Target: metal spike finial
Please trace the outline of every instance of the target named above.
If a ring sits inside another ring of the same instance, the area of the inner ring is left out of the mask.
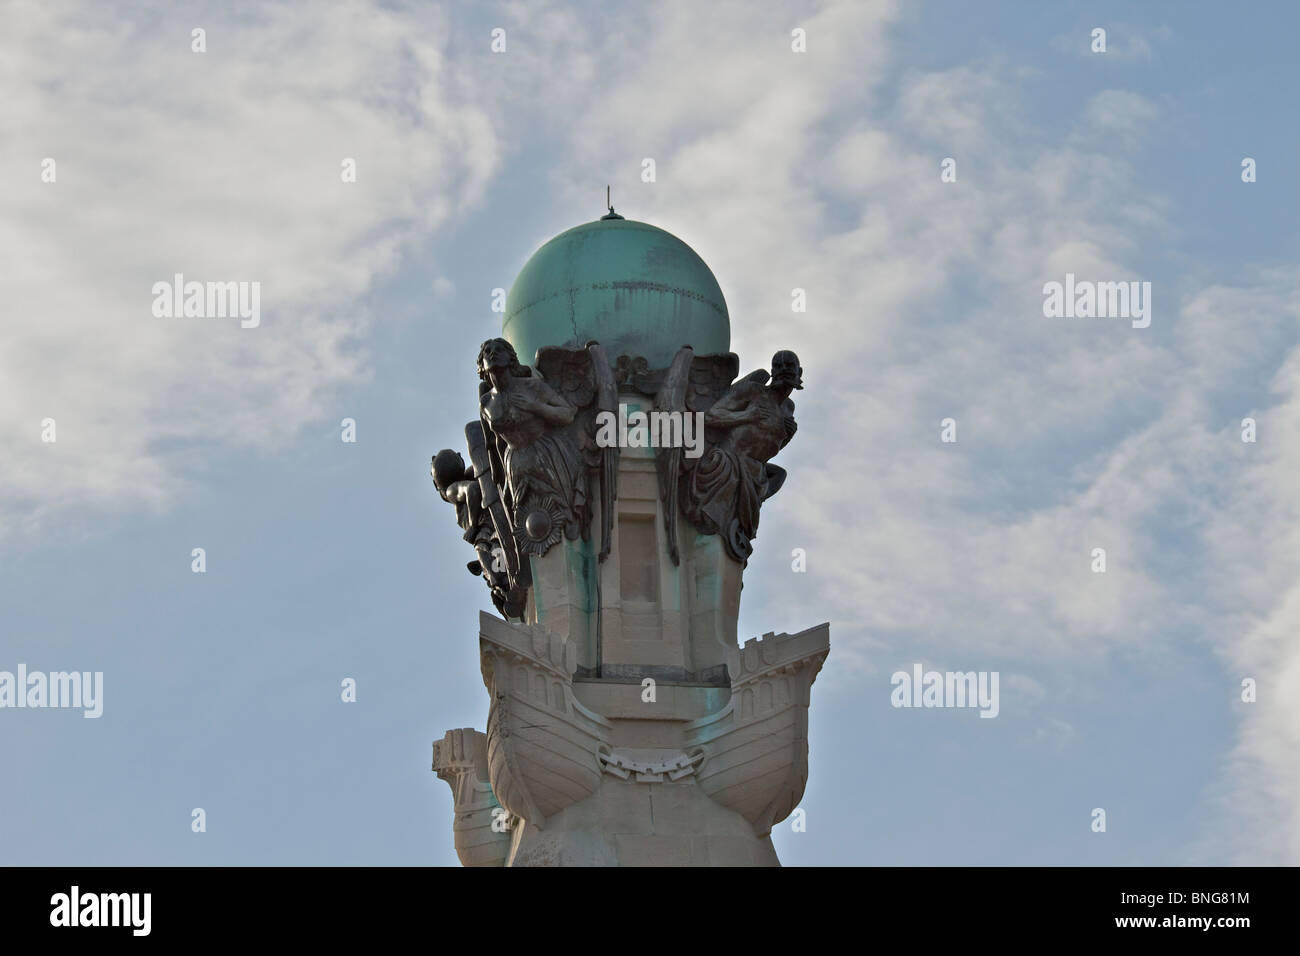
[[[610,187],[607,183],[607,201],[608,213],[600,218],[603,220],[622,220],[624,217],[616,213],[612,205],[610,193]]]

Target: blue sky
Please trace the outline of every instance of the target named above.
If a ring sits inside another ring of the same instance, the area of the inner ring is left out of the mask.
[[[805,369],[797,438],[778,458],[791,477],[765,509],[741,607],[743,637],[831,622],[832,652],[812,691],[807,832],[773,831],[786,865],[1300,863],[1300,706],[1286,689],[1300,679],[1298,278],[1295,5],[1139,4],[670,4],[624,10],[546,3],[268,6],[251,16],[214,6],[15,5],[0,43],[3,285],[0,362],[0,669],[104,671],[104,714],[0,709],[0,862],[28,864],[453,864],[450,790],[429,771],[431,741],[487,719],[475,632],[486,589],[463,569],[469,552],[427,477],[429,455],[457,440],[475,407],[477,345],[500,328],[489,302],[545,238],[602,213],[606,182],[619,212],[677,233],[710,263],[727,298],[743,371],[794,347]],[[262,281],[262,324],[153,318],[149,287],[173,274]],[[889,675],[912,666],[1001,672],[1001,714],[891,708]],[[1065,275],[1153,283],[1153,324],[1043,318],[1041,287]],[[791,315],[790,288],[807,289],[809,312]],[[357,158],[358,183],[339,183],[341,158]],[[939,419],[957,419],[957,443],[939,442]],[[1088,51],[1095,26],[1108,29],[1108,53]],[[958,182],[939,183],[942,158],[957,159]],[[807,29],[808,53],[790,53],[792,28]],[[1258,680],[1258,702],[1240,701],[1241,678]],[[1239,441],[1244,416],[1258,420],[1258,442]],[[357,679],[357,703],[340,702],[342,678]],[[57,159],[57,182],[39,181],[42,158]],[[507,51],[489,52],[491,28],[506,29]],[[58,442],[39,441],[44,417],[57,419]],[[207,53],[190,52],[192,28],[207,30]],[[357,420],[357,443],[340,442],[342,418]],[[1258,182],[1240,181],[1244,156],[1258,161]],[[808,551],[808,573],[790,571],[794,547]],[[207,811],[207,833],[190,832],[192,808]],[[1088,567],[1097,546],[1108,550],[1106,575]],[[207,573],[190,573],[194,547],[206,549]],[[1091,832],[1094,807],[1107,809],[1107,833]],[[656,182],[641,182],[642,158],[656,158]]]

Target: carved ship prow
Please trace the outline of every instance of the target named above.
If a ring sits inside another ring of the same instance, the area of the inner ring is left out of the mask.
[[[502,807],[541,829],[546,818],[593,794],[599,787],[603,769],[599,756],[608,739],[611,723],[579,703],[572,692],[572,677],[577,665],[574,643],[537,625],[509,623],[486,613],[480,613],[480,648],[483,679],[491,698],[487,727],[487,753],[492,790]]]
[[[795,634],[770,634],[751,640],[728,656],[733,689],[729,702],[721,710],[686,725],[687,752],[703,756],[696,772],[698,783],[713,800],[733,810],[750,822],[759,836],[768,835],[773,824],[790,815],[802,797],[808,774],[807,717],[811,686],[829,651],[829,623],[824,623]]]

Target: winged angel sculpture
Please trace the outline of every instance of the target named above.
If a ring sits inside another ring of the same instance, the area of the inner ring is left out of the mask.
[[[595,342],[582,349],[551,347],[538,350],[536,370],[521,364],[513,346],[503,338],[484,341],[478,356],[480,418],[465,427],[472,466],[456,470],[460,455],[446,448],[433,459],[433,480],[443,498],[456,506],[458,520],[480,557],[469,568],[484,577],[503,616],[517,619],[522,613],[530,581],[527,557],[542,555],[562,539],[589,539],[593,490],[602,507],[600,561],[610,552],[618,448],[599,448],[594,441],[596,415],[600,410],[617,410],[617,386],[605,352]]]
[[[656,448],[656,461],[669,556],[680,564],[677,517],[680,512],[700,533],[720,536],[730,556],[744,564],[751,554],[762,502],[781,488],[787,472],[769,461],[795,434],[793,390],[802,388],[802,369],[794,352],[780,351],[773,358],[771,375],[762,368],[734,382],[740,363],[735,353],[696,355],[688,345],[680,349],[667,369],[650,369],[645,359],[619,356],[613,369],[601,345],[591,341],[585,348],[547,347],[537,351],[535,367],[523,366],[510,342],[498,337],[484,342],[478,354],[480,416],[465,427],[470,466],[452,449],[443,449],[432,459],[433,480],[441,496],[456,508],[457,520],[478,555],[467,567],[487,582],[496,608],[508,619],[522,618],[531,584],[529,557],[540,557],[561,540],[589,539],[595,500],[601,516],[599,560],[604,561],[611,549],[619,448],[596,443],[598,415],[617,415],[620,383],[653,398],[653,411],[703,415],[703,453],[691,458],[680,445]]]
[[[733,383],[740,364],[735,353],[696,356],[690,347],[682,347],[667,370],[648,370],[644,359],[637,359],[628,370],[634,388],[654,398],[655,410],[703,413],[706,438],[704,455],[695,459],[685,456],[682,448],[660,448],[656,454],[669,554],[675,565],[680,561],[675,517],[680,506],[685,517],[702,533],[720,535],[730,555],[744,564],[752,553],[752,539],[756,537],[761,503],[781,489],[787,471],[769,462],[795,435],[794,403],[788,398],[792,390],[802,388],[802,371],[796,353],[784,349],[773,356],[772,373],[760,369]]]

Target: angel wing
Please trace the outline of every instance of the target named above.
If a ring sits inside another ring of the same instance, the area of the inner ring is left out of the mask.
[[[546,382],[577,408],[584,408],[591,404],[596,393],[597,383],[594,365],[588,349],[547,346],[538,350],[536,356],[536,367]]]
[[[617,477],[619,448],[615,445],[599,449],[599,469],[602,536],[598,560],[602,562],[607,558],[611,550],[614,513],[614,503],[617,497]],[[597,411],[617,416],[618,401],[616,376],[608,361],[605,351],[599,344],[593,342],[588,344],[589,362],[595,384],[595,395]]]
[[[680,564],[677,535],[678,483],[683,452],[681,447],[658,448],[655,455],[658,473],[668,551],[675,566]],[[685,413],[695,359],[692,348],[687,346],[680,349],[667,370],[663,374],[653,405],[656,411]]]
[[[601,543],[598,560],[604,561],[611,551],[615,501],[617,496],[618,447],[597,447],[594,438],[594,421],[599,411],[618,415],[617,377],[603,348],[593,340],[585,348],[543,347],[537,351],[536,366],[544,380],[580,411],[575,423],[580,448],[592,477],[599,481],[601,514]]]
[[[684,346],[674,359],[674,366],[684,351],[691,352],[683,394],[684,404],[677,405],[676,410],[705,411],[724,394],[738,374],[739,358],[735,353],[719,353],[696,356],[690,346]],[[625,355],[619,359],[620,372],[633,388],[645,395],[658,396],[665,386],[672,368],[650,369],[645,359],[630,360]]]
[[[691,363],[689,372],[690,378],[685,398],[688,410],[705,413],[731,386],[739,371],[739,357],[734,353],[720,353],[706,356],[696,356]]]

